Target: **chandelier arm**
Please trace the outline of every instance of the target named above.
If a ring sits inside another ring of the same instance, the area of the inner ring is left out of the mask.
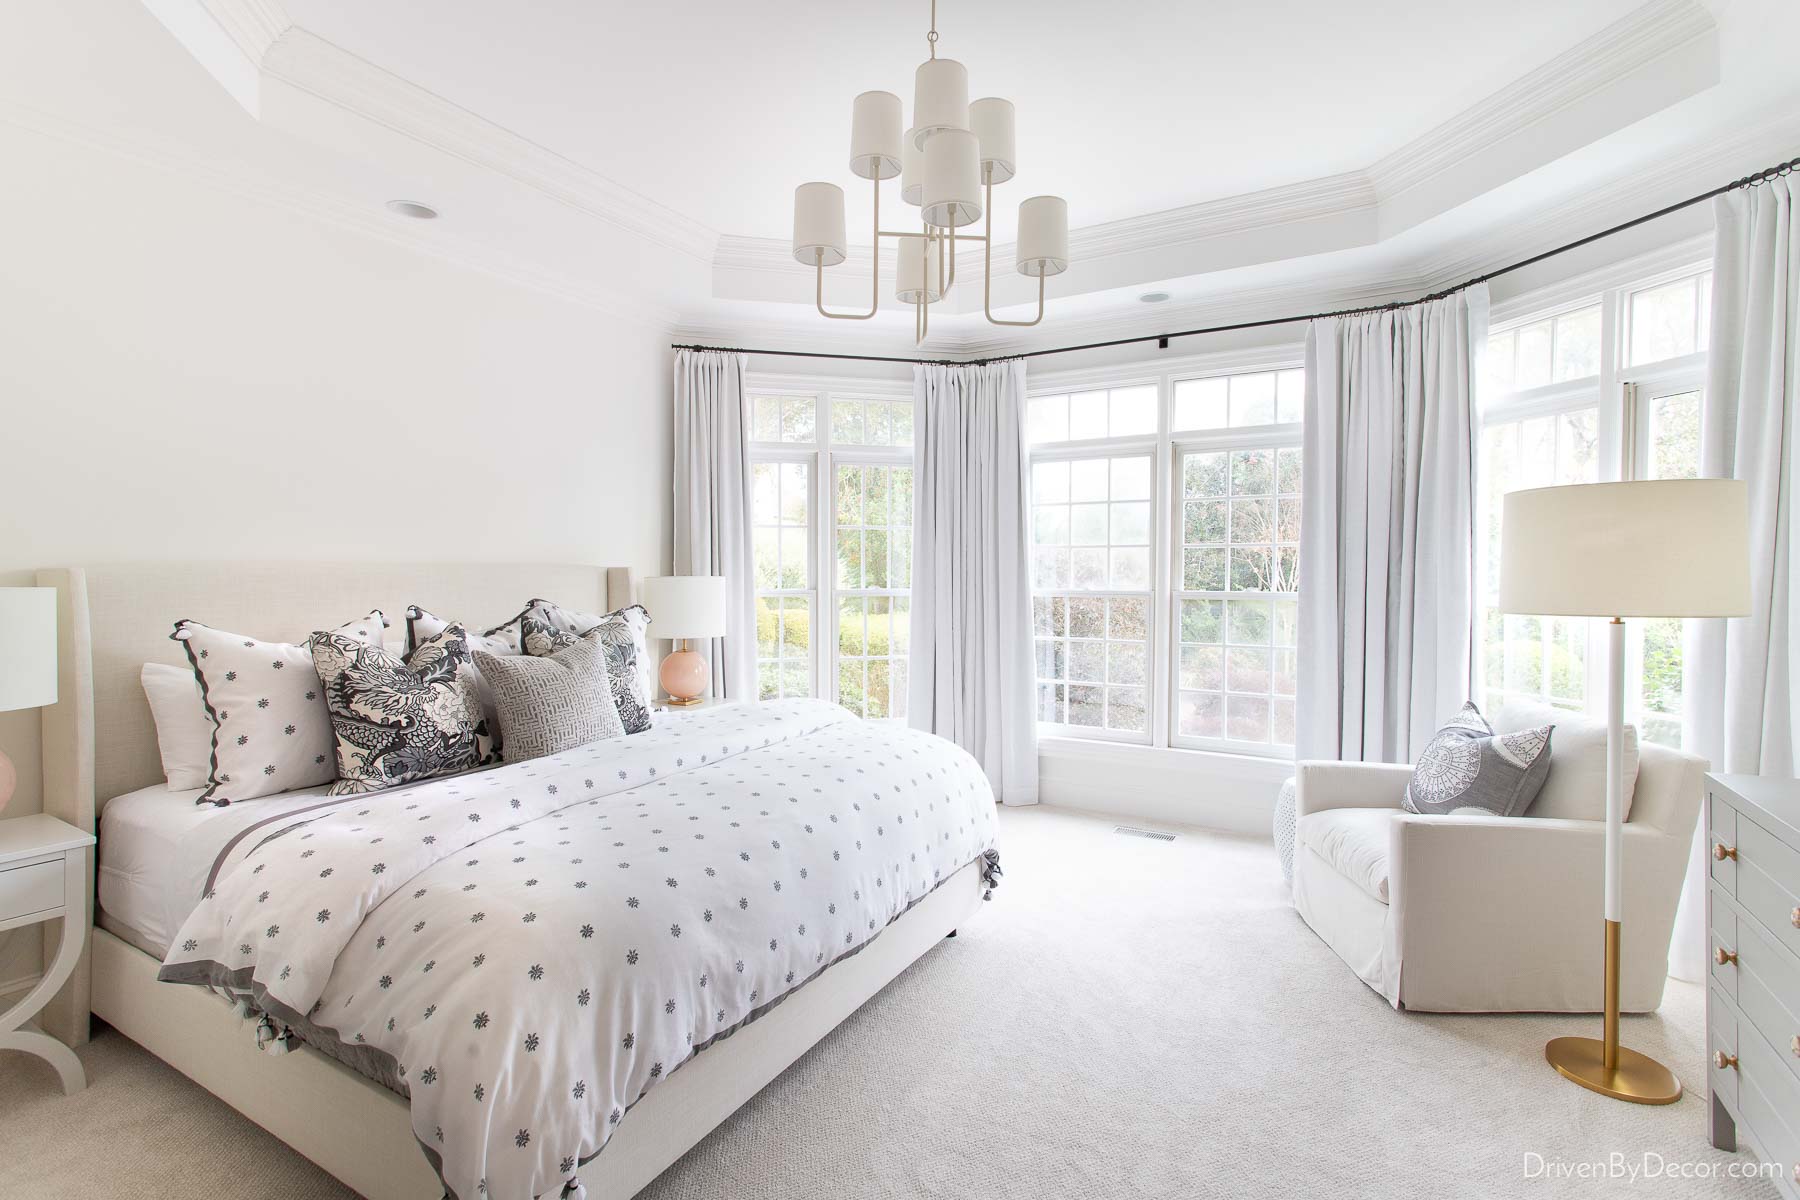
[[[989,323],[997,326],[1030,327],[1041,323],[1045,312],[1045,275],[1039,274],[1038,312],[1034,319],[1027,321],[1003,320],[992,316],[991,304],[992,210],[992,193],[991,166],[984,165],[984,201],[986,209],[986,234],[984,240],[984,315]]]
[[[866,313],[833,313],[825,310],[823,298],[823,249],[815,247],[816,293],[815,303],[818,313],[832,319],[865,320],[875,316],[879,306],[880,215],[879,210],[880,178],[873,179],[874,197],[874,241],[872,247],[872,290],[871,309]]]

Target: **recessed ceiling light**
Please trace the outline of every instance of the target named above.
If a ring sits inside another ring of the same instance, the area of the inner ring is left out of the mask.
[[[1170,293],[1162,291],[1154,291],[1141,294],[1138,298],[1141,302],[1148,303],[1160,303],[1168,301],[1171,298]]]
[[[425,204],[413,201],[403,200],[391,200],[386,203],[386,208],[395,214],[414,219],[428,220],[437,218],[439,214],[437,210]]]

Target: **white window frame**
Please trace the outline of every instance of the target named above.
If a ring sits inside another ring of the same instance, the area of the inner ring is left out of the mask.
[[[815,404],[815,436],[812,442],[750,442],[750,462],[806,462],[809,466],[809,545],[812,587],[804,592],[757,589],[759,595],[809,595],[811,604],[809,622],[811,695],[839,703],[839,639],[837,626],[840,596],[905,595],[910,601],[911,587],[901,590],[840,588],[838,581],[836,501],[836,466],[841,465],[914,465],[914,446],[835,446],[830,442],[832,403],[839,400],[877,400],[914,402],[910,382],[848,377],[792,376],[748,372],[745,385],[746,403],[753,406],[756,396],[811,397]],[[914,519],[917,512],[915,479]]]
[[[1581,277],[1516,297],[1496,308],[1489,335],[1502,333],[1597,304],[1601,306],[1601,357],[1599,374],[1483,398],[1477,405],[1477,447],[1488,425],[1562,413],[1593,405],[1598,406],[1598,482],[1615,482],[1648,477],[1650,399],[1694,389],[1704,393],[1707,357],[1705,350],[1651,363],[1625,365],[1630,351],[1630,303],[1634,294],[1712,270],[1708,239],[1696,239]],[[1607,696],[1605,621],[1587,621],[1585,714],[1604,719]],[[1628,621],[1626,720],[1642,726],[1642,627]],[[1486,695],[1486,654],[1475,654],[1474,694]],[[1485,532],[1478,545],[1478,581],[1487,580]],[[1476,624],[1479,637],[1485,594],[1476,595]]]
[[[1293,747],[1176,736],[1179,647],[1175,593],[1180,571],[1174,466],[1179,449],[1233,441],[1238,449],[1250,445],[1299,444],[1299,423],[1173,433],[1175,383],[1187,379],[1291,370],[1304,367],[1304,344],[1296,341],[1183,358],[1028,375],[1028,402],[1038,397],[1155,385],[1158,390],[1155,433],[1029,446],[1029,463],[1148,453],[1152,462],[1151,547],[1148,696],[1149,730],[1148,736],[1042,722],[1037,727],[1041,742],[1105,742],[1165,750],[1204,751],[1260,760],[1291,761]],[[1110,591],[1052,592],[1047,594],[1099,597],[1142,593]]]

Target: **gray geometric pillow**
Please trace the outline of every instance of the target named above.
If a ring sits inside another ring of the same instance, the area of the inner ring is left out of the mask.
[[[1422,814],[1465,814],[1519,816],[1531,805],[1549,772],[1552,724],[1497,736],[1473,703],[1465,703],[1460,713],[1436,734],[1418,760],[1402,800],[1406,811]]]
[[[557,651],[576,637],[597,636],[605,647],[615,705],[627,735],[639,733],[651,728],[651,702],[653,695],[646,635],[650,615],[640,604],[598,616],[565,609],[551,602],[536,598],[521,618],[523,645],[527,654],[540,656]]]
[[[410,782],[459,772],[498,761],[473,681],[472,661],[462,626],[453,624],[417,646],[404,660],[383,647],[330,632],[315,632],[308,644],[329,707],[335,738],[338,780],[330,789],[332,796],[377,791]]]
[[[504,739],[506,762],[526,761],[597,741],[626,735],[613,699],[605,649],[597,637],[583,638],[547,656],[498,657],[477,651],[474,657],[495,698]]]

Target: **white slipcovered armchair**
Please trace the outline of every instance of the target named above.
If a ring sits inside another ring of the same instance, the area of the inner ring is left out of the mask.
[[[1308,760],[1297,764],[1293,900],[1302,917],[1360,978],[1397,1008],[1453,1012],[1588,1012],[1602,1009],[1603,898],[1602,821],[1536,817],[1425,816],[1405,812],[1401,803],[1411,766]],[[1621,1007],[1627,1012],[1653,1011],[1662,1001],[1670,937],[1703,790],[1703,760],[1646,743],[1624,829]]]

